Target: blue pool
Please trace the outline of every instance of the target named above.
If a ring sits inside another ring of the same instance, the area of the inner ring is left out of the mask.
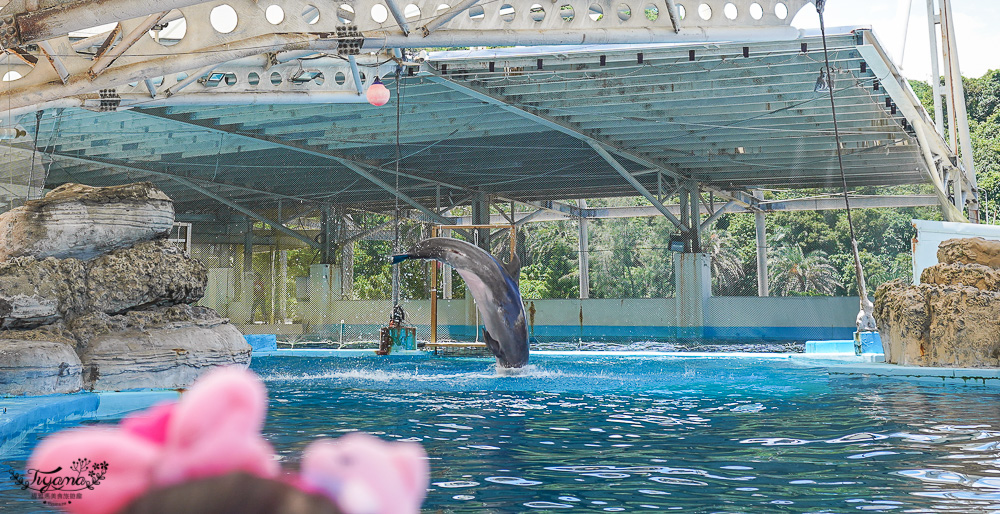
[[[1000,509],[1000,388],[969,382],[913,381],[832,374],[787,357],[564,356],[535,354],[531,368],[514,375],[497,375],[489,359],[414,357],[257,357],[252,368],[266,379],[272,401],[265,432],[289,467],[311,439],[359,429],[385,438],[419,441],[431,457],[432,485],[424,505],[426,512],[669,511],[696,512],[986,512]],[[42,508],[0,475],[0,509],[4,512],[47,512]],[[6,447],[0,465],[21,469],[38,435],[33,433]],[[50,424],[41,432],[53,431],[65,424]]]

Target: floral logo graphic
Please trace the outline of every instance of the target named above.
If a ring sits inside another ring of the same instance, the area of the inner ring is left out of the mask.
[[[60,466],[50,470],[28,469],[23,475],[10,468],[9,473],[13,481],[23,490],[30,490],[34,498],[42,500],[45,504],[60,505],[72,504],[72,500],[82,498],[83,491],[92,490],[104,480],[108,469],[108,463],[104,461],[97,463],[85,458],[81,458],[72,462],[67,470]]]

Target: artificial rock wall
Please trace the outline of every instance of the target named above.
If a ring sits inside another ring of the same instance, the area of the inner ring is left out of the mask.
[[[913,286],[899,279],[879,286],[875,294],[875,314],[886,350],[886,362],[922,366],[961,367],[1000,367],[1000,241],[991,241],[981,238],[948,239],[939,245],[938,264],[922,270],[920,285]]]
[[[185,387],[210,367],[227,364],[249,365],[250,349],[239,331],[210,308],[190,306],[204,295],[208,270],[165,239],[174,221],[173,205],[169,198],[150,184],[140,183],[104,188],[67,184],[20,208],[0,214],[0,395],[65,393],[82,389],[101,390]]]

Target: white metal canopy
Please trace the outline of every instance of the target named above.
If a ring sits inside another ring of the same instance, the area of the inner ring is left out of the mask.
[[[722,198],[721,206],[761,209],[748,191],[759,188],[819,188],[839,185],[828,97],[813,90],[822,66],[822,40],[788,27],[788,22],[807,1],[734,2],[736,15],[730,20],[727,2],[707,1],[708,13],[679,1],[637,6],[569,1],[551,7],[512,1],[503,4],[464,2],[440,12],[436,2],[414,2],[419,15],[407,16],[408,6],[370,0],[312,11],[295,2],[276,2],[285,18],[274,24],[257,2],[174,2],[155,3],[163,11],[123,21],[98,37],[68,36],[76,21],[66,14],[89,2],[38,2],[33,11],[13,1],[4,9],[8,47],[3,67],[24,77],[3,83],[0,106],[27,135],[10,142],[3,155],[11,198],[69,181],[100,185],[151,179],[175,199],[179,214],[191,216],[219,213],[219,206],[281,225],[281,212],[320,207],[386,211],[398,201],[424,219],[446,222],[438,210],[483,195],[531,204],[561,199],[643,195],[659,213],[676,221],[676,215],[661,202],[681,189],[699,188]],[[962,172],[907,85],[869,30],[842,30],[828,39],[849,186],[932,183],[939,199],[947,203],[947,174]],[[430,53],[426,59],[392,49],[473,43],[509,45],[526,42],[543,46]],[[394,95],[385,107],[369,106],[363,94],[379,75]],[[219,31],[212,18],[226,4],[239,20],[230,32]],[[187,34],[174,40],[158,35],[183,16]],[[644,42],[640,44],[565,46],[585,42]],[[386,8],[386,19],[376,24],[377,5]],[[92,14],[116,22],[113,12]],[[400,157],[396,175],[397,121]]]

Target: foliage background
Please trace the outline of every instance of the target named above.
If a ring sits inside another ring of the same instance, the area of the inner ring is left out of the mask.
[[[855,278],[845,211],[832,211],[780,212],[767,215],[769,267],[773,295],[856,295]],[[591,298],[667,297],[673,295],[673,262],[667,243],[675,229],[666,219],[648,218],[591,220],[589,224]],[[525,298],[579,298],[578,222],[571,220],[545,223],[528,223],[523,230],[521,291]],[[938,208],[903,208],[895,209],[856,209],[853,213],[861,258],[871,292],[880,284],[896,278],[910,278],[911,219],[942,219]],[[982,196],[984,222],[995,223],[1000,211],[1000,70],[994,70],[977,79],[964,79],[974,154]],[[756,296],[757,292],[755,231],[753,214],[724,214],[704,236],[704,250],[712,255],[714,295]],[[359,241],[354,247],[354,285],[350,295],[356,299],[385,299],[391,295],[391,272],[385,257],[393,252],[391,241]],[[409,261],[402,270],[401,293],[403,298],[427,298],[427,264]],[[294,291],[296,276],[307,276],[309,264],[319,261],[315,252],[306,249],[289,252],[289,292]],[[855,189],[858,194],[930,194],[929,185],[887,188],[869,187]],[[401,227],[401,248],[414,243],[427,232],[419,224],[408,222]],[[643,198],[588,199],[588,207],[645,205]],[[836,193],[836,190],[784,191],[765,191],[765,200]],[[932,92],[929,84],[912,80],[911,85],[933,118]],[[387,217],[373,214],[359,222],[364,227],[387,222]],[[454,297],[463,297],[464,290],[456,274]],[[271,266],[259,256],[254,268]]]

